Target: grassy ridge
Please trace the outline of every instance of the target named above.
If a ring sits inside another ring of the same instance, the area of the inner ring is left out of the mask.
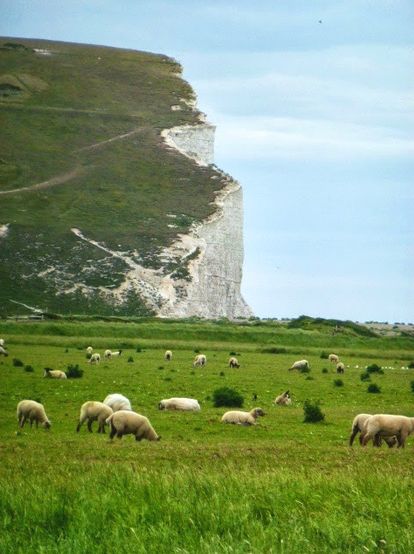
[[[333,385],[337,376],[331,363],[320,357],[315,342],[330,338],[322,333],[282,328],[285,338],[300,336],[312,369],[310,375],[286,371],[295,358],[290,353],[263,353],[260,342],[267,333],[278,333],[277,327],[242,327],[226,324],[183,324],[151,321],[138,324],[77,324],[67,322],[32,324],[1,322],[0,335],[6,338],[11,356],[0,359],[0,400],[3,412],[0,446],[2,461],[0,468],[0,552],[105,552],[112,551],[201,553],[238,552],[270,553],[321,552],[413,552],[412,497],[407,493],[413,485],[412,468],[413,437],[409,438],[405,449],[347,447],[352,418],[357,412],[387,412],[413,415],[412,371],[399,368],[413,358],[413,348],[401,350],[401,363],[370,379],[381,387],[381,394],[368,394],[368,383],[360,380],[361,369],[373,360],[366,354],[376,353],[375,361],[382,366],[394,365],[383,346],[399,339],[367,338],[369,350],[358,355],[352,348],[354,336],[348,336],[348,346],[338,350],[346,365],[342,388]],[[80,405],[88,399],[102,400],[110,392],[120,392],[129,397],[135,410],[148,416],[162,439],[159,443],[136,443],[131,436],[113,442],[83,427],[78,435],[75,431]],[[219,423],[224,410],[212,407],[212,391],[221,386],[235,387],[244,396],[246,410],[258,404],[267,412],[254,429],[228,426]],[[42,400],[53,425],[50,432],[28,427],[18,431],[15,419],[15,406],[22,397]],[[100,350],[118,347],[128,335],[131,342],[120,358],[91,367],[85,359],[86,340]],[[203,407],[200,413],[161,412],[156,408],[160,399],[172,396],[190,396],[198,399]],[[42,378],[44,366],[65,370],[68,364],[79,364],[85,372],[82,379],[55,381]],[[321,400],[326,422],[316,424],[303,424],[303,404],[306,399]],[[174,350],[172,363],[163,361],[164,348],[179,329],[188,346]],[[275,396],[288,388],[293,395],[294,405],[284,408],[272,405]],[[192,369],[193,352],[201,347],[208,360],[206,368]],[[242,368],[230,369],[226,364],[231,351],[236,351]],[[15,357],[34,367],[32,373],[12,364]]]

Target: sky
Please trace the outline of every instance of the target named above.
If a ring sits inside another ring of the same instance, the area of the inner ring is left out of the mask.
[[[215,164],[240,181],[244,192],[244,259],[242,293],[256,316],[280,318],[306,315],[360,321],[414,322],[414,189],[412,182],[414,163],[414,70],[414,2],[410,0],[285,0],[229,0],[0,0],[0,34],[4,36],[39,38],[104,45],[162,53],[178,59],[198,98],[198,106],[216,127]]]

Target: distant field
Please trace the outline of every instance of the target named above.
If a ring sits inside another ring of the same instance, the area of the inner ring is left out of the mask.
[[[414,416],[413,369],[400,369],[414,360],[413,340],[408,338],[333,336],[327,333],[267,326],[147,321],[140,323],[59,322],[23,323],[0,322],[0,336],[6,339],[10,355],[0,359],[0,392],[3,415],[0,439],[0,552],[164,552],[189,553],[244,552],[248,553],[309,552],[412,552],[414,547],[413,500],[410,492],[414,484],[412,469],[414,438],[410,437],[404,450],[347,445],[352,417],[358,412],[390,412]],[[148,416],[162,439],[159,443],[137,443],[129,436],[110,442],[107,435],[89,434],[85,427],[75,434],[80,405],[88,399],[102,400],[110,392],[120,392],[129,397],[135,410]],[[219,422],[225,409],[212,407],[212,391],[221,386],[235,387],[245,398],[245,410],[259,404],[267,413],[254,428],[229,427]],[[18,431],[15,413],[17,402],[25,397],[42,401],[53,424],[51,431],[27,427]],[[203,407],[199,414],[158,412],[158,400],[172,396],[196,397]],[[94,367],[87,363],[84,349],[90,344],[102,353],[105,348],[124,348],[121,357]],[[77,364],[85,371],[82,379],[59,381],[43,379],[43,367],[66,370],[68,364]],[[320,400],[326,421],[316,424],[303,424],[303,404],[306,399]],[[322,351],[338,353],[347,366],[344,376],[337,376],[333,365],[320,357]],[[312,366],[309,375],[287,371],[297,357],[306,357]],[[293,406],[283,408],[272,405],[273,398],[288,388],[294,397]],[[369,383],[359,378],[366,365],[376,363],[384,368],[384,374],[373,374]],[[197,349],[208,357],[207,367],[194,370],[191,363]],[[230,370],[226,365],[231,352],[236,352],[242,368]],[[162,358],[165,348],[173,349],[173,360],[169,363]],[[370,382],[382,388],[378,395],[366,392]],[[14,367],[13,358],[23,361],[23,367]],[[339,377],[344,386],[334,386]],[[282,353],[264,352],[273,348]],[[35,371],[24,371],[29,364]]]

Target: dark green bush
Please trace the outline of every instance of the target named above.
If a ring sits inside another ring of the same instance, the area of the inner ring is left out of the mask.
[[[286,348],[282,347],[267,347],[269,348],[264,348],[260,351],[263,353],[280,354],[286,353],[287,352]]]
[[[414,361],[412,361],[408,364],[408,368],[410,369],[414,369]]]
[[[67,370],[66,372],[67,378],[80,378],[82,377],[84,372],[83,370],[79,368],[78,364],[74,365],[70,364],[67,366]]]
[[[220,407],[224,406],[229,407],[243,407],[244,399],[242,395],[234,389],[227,387],[221,387],[223,388],[216,389],[213,393],[213,403],[215,407]]]
[[[383,374],[384,372],[381,367],[376,364],[370,364],[366,369],[366,370],[369,374],[374,373]]]
[[[414,392],[414,381],[411,381],[410,386],[411,384],[411,391]]]
[[[222,377],[226,376],[225,375],[224,371],[221,371],[219,375]]]
[[[304,422],[317,422],[325,420],[325,416],[320,408],[320,401],[315,402],[313,403],[309,400],[305,400],[304,407]]]
[[[325,351],[322,351],[320,355],[320,358],[323,359],[327,359],[329,358],[329,354]]]
[[[142,348],[139,344],[138,346],[137,344],[135,352],[136,351],[138,353],[142,352]]]
[[[131,356],[129,356],[127,362],[128,363],[133,363],[134,361],[133,357]]]
[[[343,383],[342,379],[335,379],[334,382],[334,386],[339,387],[345,386],[344,385],[344,381]]]
[[[12,362],[14,367],[23,367],[24,365],[24,364],[20,359],[14,358],[13,358]]]
[[[362,373],[361,373],[360,377],[361,381],[369,381],[370,379],[370,374],[366,371]]]
[[[34,368],[31,365],[27,365],[24,367],[24,371],[27,372],[34,372]]]
[[[328,373],[328,369],[327,368],[323,368],[322,371],[322,373],[327,374]]]
[[[368,387],[367,392],[372,393],[380,393],[381,391],[380,387],[374,383],[371,383]]]

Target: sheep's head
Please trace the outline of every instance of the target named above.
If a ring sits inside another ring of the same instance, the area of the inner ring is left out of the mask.
[[[255,419],[259,417],[260,416],[265,416],[265,412],[260,408],[254,408],[251,413]]]
[[[164,402],[162,401],[160,401],[158,406],[159,410],[164,410],[165,408]]]
[[[51,427],[51,422],[49,420],[45,420],[47,421],[43,422],[43,427],[46,429],[50,429]]]

